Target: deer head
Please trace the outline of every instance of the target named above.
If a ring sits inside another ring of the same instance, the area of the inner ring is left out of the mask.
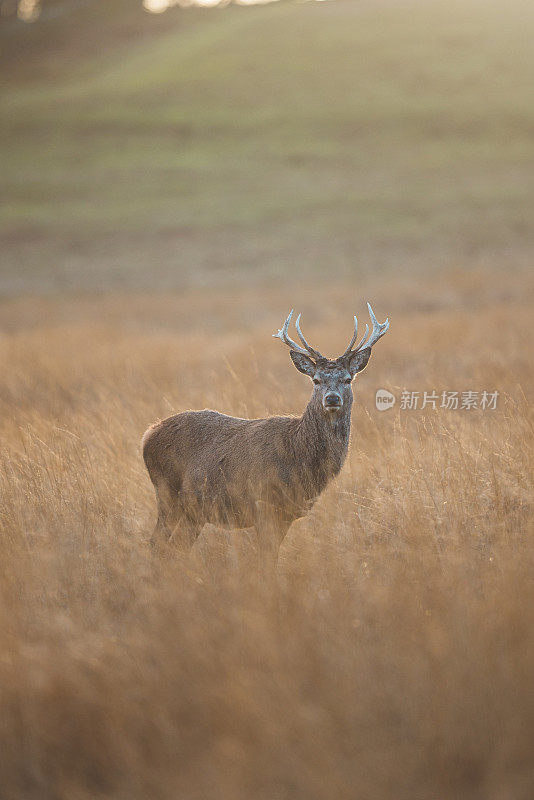
[[[369,303],[367,303],[373,327],[370,336],[368,324],[361,342],[355,346],[358,328],[357,316],[354,316],[354,332],[348,347],[342,355],[332,360],[327,358],[308,344],[300,328],[300,313],[296,320],[295,327],[299,338],[303,346],[299,345],[289,337],[288,332],[293,313],[292,309],[282,328],[273,336],[282,340],[290,349],[290,356],[296,368],[311,378],[314,384],[312,400],[319,401],[325,414],[339,414],[344,408],[349,410],[353,400],[352,382],[357,373],[361,372],[368,363],[373,345],[389,330],[389,319],[382,323],[378,322]]]

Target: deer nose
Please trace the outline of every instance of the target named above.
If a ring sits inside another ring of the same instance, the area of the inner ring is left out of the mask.
[[[324,398],[324,404],[325,408],[331,408],[333,409],[342,407],[342,400],[340,395],[336,393],[328,393]]]

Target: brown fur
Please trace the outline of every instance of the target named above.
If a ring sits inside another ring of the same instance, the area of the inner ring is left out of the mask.
[[[189,411],[172,416],[149,428],[142,440],[143,456],[157,495],[158,518],[153,541],[176,540],[185,550],[191,546],[206,522],[237,528],[256,527],[259,543],[270,562],[275,561],[280,544],[292,522],[307,511],[332,478],[339,473],[348,451],[352,397],[350,381],[367,362],[370,354],[369,349],[359,358],[356,366],[344,359],[314,363],[305,357],[293,358],[297,368],[312,377],[316,386],[302,417],[273,417],[249,420],[227,416],[211,410]],[[342,404],[333,412],[325,407],[325,400],[334,390]]]

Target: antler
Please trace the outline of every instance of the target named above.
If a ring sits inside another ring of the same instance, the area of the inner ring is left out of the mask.
[[[301,314],[299,314],[295,323],[295,326],[299,337],[302,343],[308,352],[314,359],[319,360],[324,359],[324,357],[321,353],[310,346],[303,335],[301,330],[300,325]]]
[[[354,315],[354,333],[352,339],[342,357],[346,357],[350,354],[357,337],[358,325],[357,317]],[[359,344],[354,350],[357,351],[366,337],[368,333],[369,329],[368,325],[366,323],[366,329],[363,337]]]
[[[341,358],[345,358],[351,354],[365,348],[370,348],[386,333],[389,328],[389,318],[383,323],[379,323],[376,318],[372,309],[371,305],[367,303],[373,327],[368,339],[369,327],[367,323],[364,335],[357,346],[353,349],[355,343],[357,338],[358,324],[357,317],[354,315],[354,332],[351,340],[346,350]],[[299,314],[296,320],[295,325],[300,340],[304,346],[304,348],[299,345],[289,337],[288,332],[289,325],[291,321],[293,313],[293,308],[285,321],[283,326],[277,333],[273,334],[273,338],[278,338],[293,350],[300,353],[311,357],[316,361],[326,358],[321,353],[310,346],[302,333],[300,326],[301,315]]]
[[[354,318],[355,325],[353,337],[347,349],[342,357],[345,357],[351,354],[351,352],[356,352],[365,348],[370,348],[386,333],[389,328],[389,321],[388,317],[384,323],[378,323],[371,306],[368,302],[367,304],[373,327],[371,334],[368,340],[366,341],[369,329],[367,323],[364,336],[356,348],[352,349],[357,337],[357,332],[358,324],[356,316]]]
[[[316,361],[324,358],[321,353],[310,346],[303,335],[300,326],[300,322],[301,314],[298,315],[295,325],[298,335],[304,347],[303,348],[290,338],[288,334],[288,329],[293,313],[293,308],[287,317],[283,326],[277,333],[273,334],[273,338],[278,338],[293,350],[302,354],[313,357],[312,358]]]

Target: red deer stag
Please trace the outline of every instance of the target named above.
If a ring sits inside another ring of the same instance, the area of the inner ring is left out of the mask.
[[[298,370],[311,378],[314,384],[312,396],[301,417],[277,416],[252,420],[232,417],[211,410],[189,411],[172,416],[151,426],[142,439],[143,457],[156,493],[158,516],[152,543],[174,541],[185,551],[191,547],[205,523],[234,528],[256,527],[259,546],[269,564],[276,563],[279,547],[292,522],[306,513],[331,479],[340,472],[348,451],[353,395],[351,385],[353,378],[368,364],[372,347],[389,329],[389,319],[380,325],[368,303],[373,329],[368,339],[368,325],[360,343],[355,347],[358,324],[354,316],[354,333],[347,350],[339,357],[331,361],[309,345],[300,328],[300,314],[295,324],[302,347],[288,336],[292,310],[280,331],[273,335],[290,347],[290,357]]]

